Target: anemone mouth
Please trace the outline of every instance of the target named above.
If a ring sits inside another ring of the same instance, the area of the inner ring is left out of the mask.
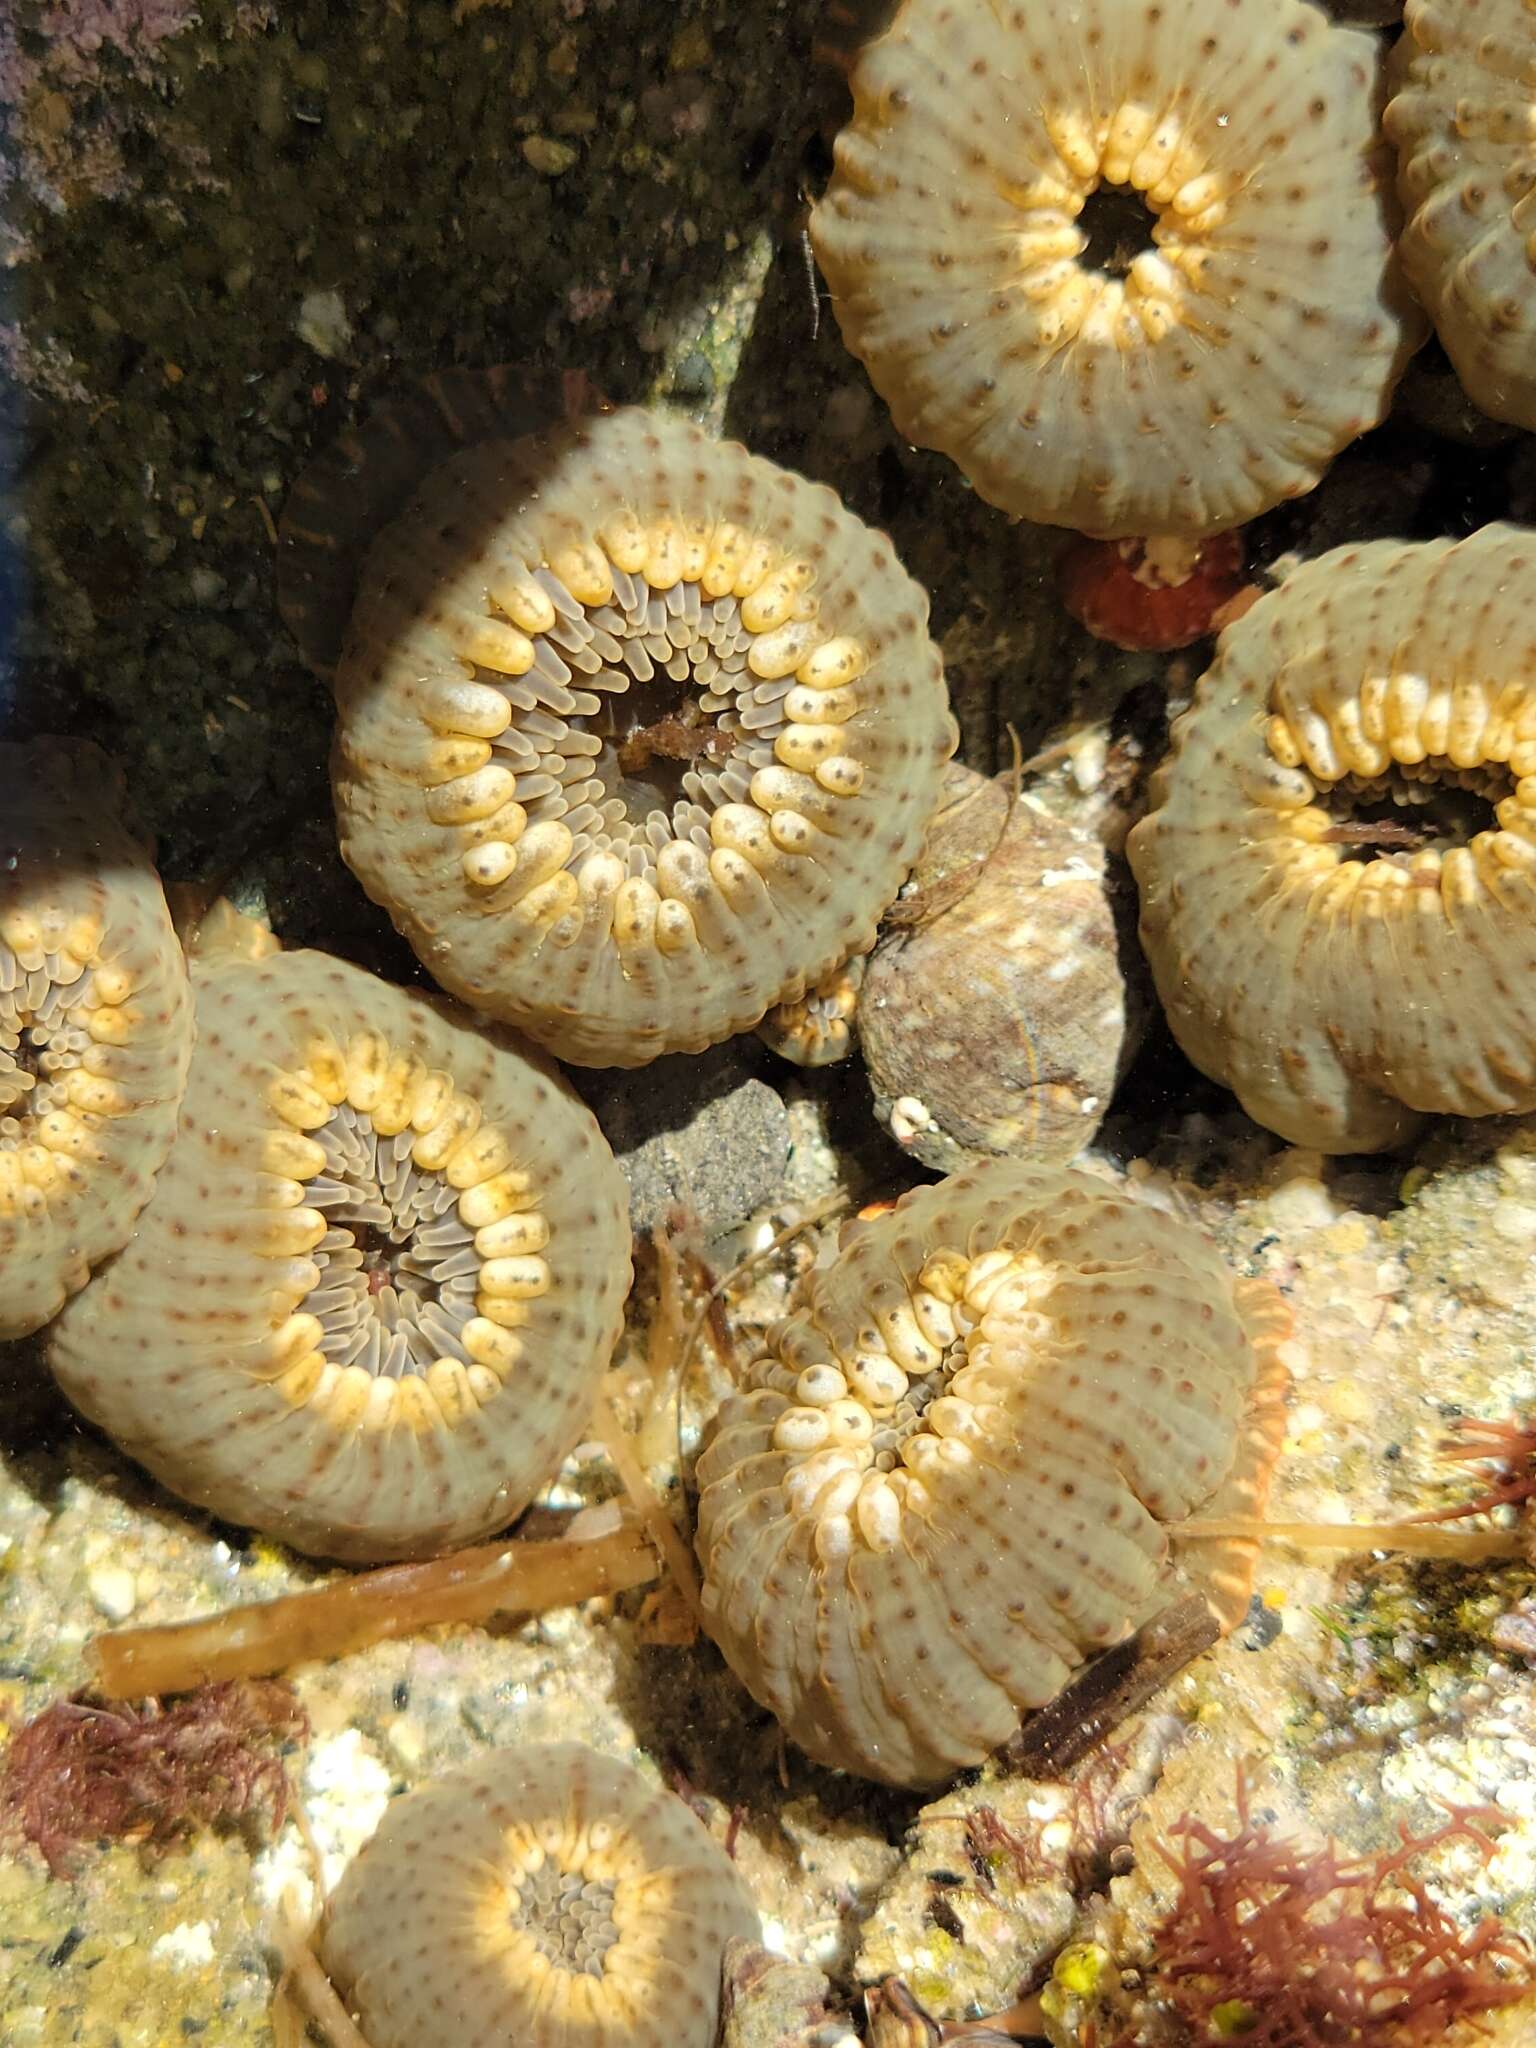
[[[271,1105],[293,1131],[271,1156],[291,1177],[295,1200],[280,1212],[268,1242],[273,1256],[308,1260],[272,1347],[271,1373],[291,1406],[312,1408],[338,1426],[456,1425],[494,1400],[522,1355],[521,1329],[554,1278],[544,1254],[552,1235],[528,1177],[511,1166],[512,1146],[496,1124],[482,1122],[478,1104],[410,1053],[364,1030],[340,1048],[319,1048],[302,1069],[284,1070],[268,1092]]]
[[[1528,692],[1441,687],[1414,673],[1368,678],[1350,691],[1333,690],[1320,709],[1306,671],[1295,677],[1284,671],[1272,687],[1264,748],[1281,773],[1269,796],[1289,819],[1287,832],[1304,863],[1386,889],[1409,882],[1446,886],[1469,862],[1492,877],[1530,864],[1536,835],[1536,778],[1529,773],[1521,731],[1530,718]]]
[[[862,1328],[848,1354],[797,1369],[788,1358],[764,1360],[764,1381],[791,1400],[773,1425],[772,1446],[792,1458],[781,1487],[790,1512],[814,1522],[818,1554],[827,1562],[859,1547],[883,1552],[901,1540],[903,1514],[929,1511],[928,1480],[964,1469],[987,1436],[1005,1436],[1011,1428],[1002,1408],[1054,1335],[1049,1315],[1041,1312],[1054,1284],[1054,1270],[1029,1249],[996,1250],[972,1258],[950,1249],[928,1259],[907,1302]]]
[[[514,778],[507,788],[531,826],[553,826],[569,837],[564,866],[569,869],[594,852],[617,857],[629,877],[654,875],[658,853],[672,841],[712,846],[711,819],[726,803],[747,804],[754,774],[775,764],[774,740],[786,723],[781,710],[793,679],[766,684],[748,665],[756,636],[743,621],[741,601],[730,591],[710,597],[683,575],[661,589],[594,546],[583,551],[588,601],[583,603],[547,564],[526,572],[555,614],[552,624],[531,634],[532,657],[523,690],[491,668],[477,664],[475,680],[507,697],[508,725],[490,740],[490,761]],[[526,604],[513,606],[533,626]],[[591,601],[606,583],[606,602]]]
[[[1049,354],[1078,347],[1128,354],[1158,348],[1184,328],[1192,312],[1203,329],[1211,324],[1197,303],[1214,232],[1226,221],[1236,189],[1230,175],[1213,170],[1200,136],[1175,122],[1140,156],[1127,143],[1126,120],[1138,136],[1140,109],[1126,109],[1095,127],[1071,120],[1058,121],[1049,138],[1055,159],[1051,176],[1007,195],[1015,211],[1016,318],[1022,345]],[[1176,185],[1158,175],[1175,156],[1185,174]]]
[[[605,1973],[608,1955],[622,1939],[614,1919],[615,1883],[555,1859],[548,1859],[520,1879],[512,1905],[512,1923],[531,1940],[536,1950],[556,1967],[571,1974],[601,1979]]]
[[[1084,242],[1076,258],[1079,268],[1112,279],[1122,279],[1130,273],[1139,257],[1156,249],[1162,213],[1138,189],[1127,183],[1100,182],[1085,196],[1076,223]]]
[[[460,631],[457,645],[474,683],[448,687],[424,707],[430,728],[454,736],[438,748],[443,770],[425,797],[433,821],[467,828],[461,864],[466,882],[498,909],[531,897],[538,915],[565,945],[629,882],[649,909],[669,848],[726,855],[728,874],[751,886],[732,858],[768,882],[824,842],[821,829],[863,785],[857,682],[868,661],[860,641],[818,627],[812,564],[726,524],[692,530],[663,518],[646,528],[624,519],[543,561],[510,560],[492,581],[490,611]],[[692,914],[675,902],[673,922]]]
[[[77,976],[72,982],[60,979],[60,964],[56,959],[35,972],[18,977],[15,986],[0,994],[0,1147],[27,1142],[36,1119],[71,1107],[70,1076],[82,1072],[82,1062],[93,1041],[88,1022],[94,1007],[90,976]]]
[[[479,1362],[465,1343],[465,1328],[477,1314],[476,1295],[482,1265],[473,1231],[456,1212],[457,1192],[439,1174],[423,1172],[410,1157],[415,1132],[384,1137],[350,1104],[342,1104],[318,1136],[326,1157],[325,1171],[307,1184],[307,1200],[325,1216],[327,1228],[312,1256],[320,1274],[303,1305],[323,1326],[318,1351],[340,1368],[359,1367],[378,1379],[426,1373],[443,1357],[467,1370]]]
[[[1316,804],[1334,822],[1323,835],[1325,843],[1337,846],[1344,861],[1367,861],[1379,858],[1402,863],[1425,851],[1441,856],[1454,849],[1470,847],[1481,835],[1499,830],[1498,805],[1515,793],[1515,778],[1504,763],[1476,768],[1459,767],[1443,756],[1416,763],[1394,763],[1382,773],[1366,776],[1352,775],[1318,787]]]

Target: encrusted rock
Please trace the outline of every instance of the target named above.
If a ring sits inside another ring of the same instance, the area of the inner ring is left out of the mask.
[[[1140,1038],[1147,1008],[1139,971],[1126,972],[1131,952],[1118,917],[1127,889],[1104,845],[1019,798],[1011,810],[1007,777],[992,782],[957,764],[948,771],[944,796],[906,894],[895,905],[869,964],[859,1002],[858,1025],[879,1119],[924,1165],[951,1172],[989,1156],[1013,1156],[1043,1163],[1066,1163],[1091,1140]]]
[[[828,2014],[830,1988],[827,1978],[816,1968],[795,1963],[753,1941],[735,1938],[726,1945],[723,1968],[721,2048],[824,2048],[832,2048],[851,2036],[848,2023]]]

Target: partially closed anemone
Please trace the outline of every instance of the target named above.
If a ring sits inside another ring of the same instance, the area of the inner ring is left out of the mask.
[[[646,1782],[636,1770],[574,1743],[495,1751],[396,1800],[338,1886],[320,1927],[320,1958],[372,2048],[679,2048],[714,2048],[725,1947],[732,1938],[756,1939],[757,1917],[733,1864],[678,1798]]]
[[[318,1555],[363,1561],[424,1555],[504,1528],[551,1475],[581,1432],[620,1323],[630,1269],[625,1183],[591,1116],[542,1060],[476,1031],[466,1019],[317,952],[242,959],[221,951],[195,967],[198,1039],[174,1148],[131,1243],[56,1328],[50,1363],[71,1401],[168,1486],[192,1502]]]
[[[1488,415],[1529,429],[1536,426],[1536,166],[1531,145],[1536,122],[1536,15],[1526,0],[1406,0],[1400,89],[1386,108],[1385,127],[1399,149],[1399,190],[1408,218],[1400,243],[1404,265],[1470,398]]]
[[[1423,325],[1397,279],[1377,114],[1379,51],[1368,33],[1335,26],[1305,0],[1073,0],[904,0],[889,31],[864,51],[853,72],[854,118],[837,140],[834,175],[810,228],[846,344],[862,359],[905,438],[951,455],[981,495],[1007,512],[1104,536],[1213,534],[1312,488],[1339,449],[1378,420]]]
[[[633,409],[466,448],[439,466],[369,552],[334,682],[339,715],[334,778],[342,854],[444,987],[578,1063],[636,1065],[670,1049],[696,1050],[750,1024],[872,940],[878,916],[905,878],[955,736],[922,591],[835,495],[677,420]]]
[[[734,1671],[815,1760],[902,1786],[929,1786],[983,1760],[1064,1687],[1084,1660],[1121,1640],[1182,1594],[1201,1592],[1224,1629],[1246,1610],[1255,1551],[1247,1541],[1203,1542],[1175,1561],[1165,1532],[1190,1515],[1258,1515],[1281,1439],[1286,1313],[1271,1286],[1234,1276],[1193,1228],[1085,1175],[994,1161],[914,1194],[857,1232],[832,1264],[818,1271],[800,1311],[768,1331],[766,1352],[713,1421],[699,1463],[698,1543],[709,1629]]]
[[[1141,935],[1174,1036],[1198,1067],[1233,1089],[1252,1117],[1293,1142],[1339,1153],[1389,1148],[1412,1135],[1421,1112],[1476,1116],[1536,1109],[1536,577],[1536,533],[1496,523],[1457,543],[1384,541],[1330,551],[1299,570],[1226,631],[1152,787],[1152,805],[1127,844],[1141,894]]]
[[[192,1045],[192,1009],[186,970],[158,877],[119,817],[120,780],[97,747],[51,739],[27,744],[0,744],[0,1340],[22,1336],[44,1325],[86,1281],[92,1268],[126,1241],[171,1143]]]

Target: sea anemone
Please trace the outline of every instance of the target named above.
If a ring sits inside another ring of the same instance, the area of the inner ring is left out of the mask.
[[[1536,534],[1493,524],[1458,544],[1381,541],[1328,553],[1298,571],[1223,635],[1128,847],[1141,892],[1141,934],[1174,1035],[1198,1067],[1233,1089],[1249,1114],[1293,1142],[1340,1153],[1387,1148],[1409,1136],[1421,1111],[1480,1116],[1536,1108],[1536,1026],[1530,1001],[1536,958],[1536,659],[1530,616],[1536,596]]]
[[[1536,114],[1536,18],[1525,0],[1483,0],[1483,5],[1407,0],[1404,83],[1386,108],[1385,129],[1399,150],[1399,191],[1408,219],[1400,243],[1402,262],[1469,396],[1488,416],[1529,428],[1536,427],[1536,164],[1530,145]]]
[[[1239,535],[1230,532],[1196,543],[1164,539],[1095,540],[1079,536],[1065,546],[1058,564],[1058,589],[1064,609],[1097,637],[1126,650],[1160,652],[1176,650],[1220,629],[1246,594],[1257,595],[1243,575],[1243,546]]]
[[[847,1056],[853,1047],[855,1018],[868,955],[860,954],[837,964],[793,1002],[786,1002],[770,1010],[757,1027],[757,1035],[781,1057],[797,1065],[814,1068],[835,1064]]]
[[[343,856],[445,987],[580,1064],[638,1065],[667,1050],[696,1050],[751,1024],[872,940],[877,916],[904,879],[955,736],[923,596],[888,548],[829,493],[676,419],[633,409],[469,446],[434,470],[409,510],[371,548],[335,679],[339,716],[334,778]]]
[[[90,743],[50,739],[24,744],[0,743],[0,1340],[40,1329],[84,1283],[93,1267],[125,1243],[171,1144],[192,1046],[192,1010],[186,970],[157,875],[117,815],[122,779]]]
[[[1285,1374],[1277,1352],[1288,1322],[1271,1288],[1234,1277],[1192,1228],[1085,1175],[995,1161],[907,1196],[891,1211],[861,1225],[834,1264],[817,1273],[804,1309],[768,1332],[768,1350],[714,1420],[700,1458],[699,1546],[709,1627],[735,1673],[813,1759],[902,1786],[928,1786],[981,1761],[1065,1686],[1084,1661],[1194,1589],[1226,1627],[1245,1609],[1254,1555],[1252,1543],[1201,1544],[1179,1566],[1170,1563],[1166,1527],[1196,1512],[1259,1514],[1279,1440]]]
[[[420,1556],[488,1534],[513,1520],[579,1436],[619,1327],[630,1273],[626,1184],[590,1114],[543,1061],[474,1030],[465,1019],[322,954],[302,952],[245,960],[216,949],[194,967],[197,1041],[175,1145],[129,1247],[57,1324],[50,1363],[71,1401],[183,1498],[318,1555],[358,1561]]]
[[[377,1832],[343,1876],[321,1922],[319,1959],[373,2048],[494,2048],[512,2040],[531,2048],[712,2048],[718,2020],[723,1957],[729,1940],[757,1938],[757,1917],[734,1867],[683,1803],[623,1764],[572,1743],[496,1751],[409,1793],[389,1806]]]
[[[853,73],[854,121],[837,139],[835,173],[810,229],[841,328],[908,440],[949,453],[984,498],[1008,512],[1099,536],[1212,534],[1312,488],[1339,448],[1380,419],[1421,326],[1395,275],[1377,125],[1378,53],[1369,34],[1336,26],[1303,0],[1087,0],[1067,11],[1013,0],[906,0],[889,31],[864,52]]]

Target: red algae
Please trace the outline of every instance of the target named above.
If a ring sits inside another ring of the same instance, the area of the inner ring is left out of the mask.
[[[1454,1436],[1441,1446],[1441,1455],[1449,1461],[1488,1464],[1494,1468],[1489,1484],[1467,1502],[1411,1518],[1416,1522],[1434,1523],[1458,1520],[1510,1506],[1523,1511],[1536,1492],[1536,1422],[1514,1416],[1505,1423],[1465,1417],[1456,1424]]]
[[[1423,1857],[1453,1844],[1472,1848],[1485,1864],[1496,1849],[1488,1830],[1505,1817],[1489,1809],[1453,1809],[1444,1825],[1422,1836],[1399,1824],[1399,1844],[1374,1856],[1350,1857],[1331,1841],[1278,1834],[1254,1819],[1242,1774],[1238,1776],[1236,1833],[1225,1837],[1187,1813],[1157,1850],[1178,1881],[1178,1897],[1152,1938],[1156,1955],[1148,1987],[1161,2005],[1189,2026],[1192,2040],[1239,2038],[1250,2048],[1415,2048],[1441,2042],[1452,2025],[1518,2002],[1536,1989],[1536,1958],[1491,1915],[1464,1930],[1414,1870]],[[1124,2035],[1114,2048],[1134,2048],[1134,2035]]]
[[[1125,650],[1170,652],[1216,632],[1238,614],[1241,599],[1257,594],[1245,577],[1243,544],[1237,532],[1225,532],[1201,542],[1158,539],[1101,540],[1078,535],[1063,548],[1058,565],[1059,591],[1065,610],[1095,636]]]
[[[194,1830],[255,1818],[274,1830],[282,1824],[289,1797],[282,1752],[308,1737],[308,1720],[293,1691],[278,1682],[236,1682],[208,1685],[165,1707],[152,1700],[139,1709],[97,1704],[78,1697],[57,1701],[21,1728],[8,1748],[0,1778],[0,1815],[41,1851],[54,1878],[73,1875],[83,1848],[111,1841],[138,1843],[147,1850],[163,1850]]]

